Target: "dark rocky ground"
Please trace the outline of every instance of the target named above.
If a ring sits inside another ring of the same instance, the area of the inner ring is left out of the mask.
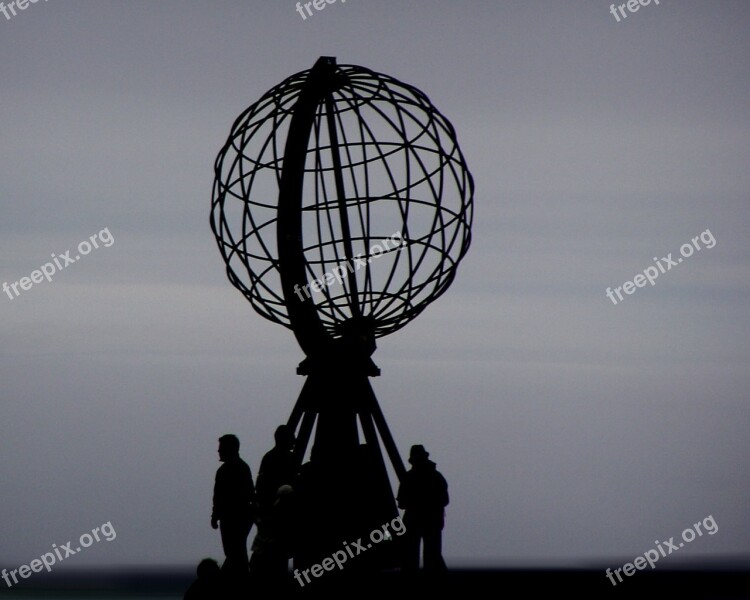
[[[266,591],[255,587],[240,596],[225,595],[216,598],[311,597],[345,598],[353,600],[359,598],[382,597],[392,600],[399,598],[428,598],[432,593],[460,598],[478,597],[509,598],[553,598],[567,596],[574,598],[660,598],[750,599],[750,570],[734,566],[672,570],[663,568],[652,571],[637,572],[616,586],[612,585],[602,570],[453,570],[438,578],[424,576],[408,577],[396,572],[375,574],[359,573],[328,573],[303,588],[292,578],[281,587]],[[194,578],[192,568],[159,570],[149,569],[82,571],[42,576],[25,581],[12,589],[1,589],[0,598],[181,598]]]

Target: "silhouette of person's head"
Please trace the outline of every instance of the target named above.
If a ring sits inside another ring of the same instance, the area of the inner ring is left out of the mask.
[[[210,583],[218,580],[221,574],[220,568],[216,560],[206,558],[200,562],[197,568],[197,573],[198,579],[202,582]]]
[[[216,598],[221,594],[222,580],[220,567],[216,561],[207,557],[199,563],[197,569],[197,580],[191,584],[184,596],[184,600],[204,600]]]
[[[425,449],[423,445],[413,445],[410,450],[410,454],[409,461],[412,466],[417,467],[425,465],[428,463],[429,453]]]
[[[218,451],[219,455],[219,460],[223,462],[239,456],[239,451],[240,443],[238,438],[232,434],[226,434],[219,438],[219,447]]]
[[[288,425],[281,425],[275,430],[274,437],[276,446],[284,450],[290,451],[293,447],[295,442],[294,432]]]

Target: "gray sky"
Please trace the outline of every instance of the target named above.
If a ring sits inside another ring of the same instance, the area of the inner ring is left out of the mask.
[[[617,23],[605,1],[352,0],[333,4],[303,21],[291,0],[241,2],[54,0],[31,5],[9,21],[0,15],[0,203],[0,281],[13,282],[106,227],[116,240],[12,300],[0,294],[0,482],[0,564],[13,568],[110,520],[118,535],[114,542],[96,544],[75,557],[75,565],[188,564],[221,552],[219,536],[208,526],[218,435],[234,430],[254,473],[277,424],[286,420],[303,382],[294,369],[303,357],[290,331],[262,320],[228,281],[208,223],[214,161],[236,116],[272,86],[326,54],[379,71],[421,88],[453,123],[477,187],[473,244],[451,289],[408,327],[381,341],[374,358],[383,373],[372,382],[403,455],[412,443],[424,443],[451,485],[443,549],[451,565],[619,565],[712,514],[720,531],[697,539],[669,561],[749,555],[750,453],[748,406],[750,118],[750,4],[740,0],[661,0]],[[615,306],[605,295],[708,228],[716,241]]]

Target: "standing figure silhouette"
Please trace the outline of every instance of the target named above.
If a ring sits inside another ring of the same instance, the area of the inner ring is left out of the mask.
[[[274,433],[275,446],[265,454],[261,462],[257,478],[256,493],[256,504],[257,510],[256,521],[258,530],[252,548],[253,553],[250,562],[250,571],[253,576],[263,579],[283,578],[287,573],[288,561],[292,554],[292,540],[297,531],[294,523],[296,515],[292,493],[297,480],[297,466],[293,451],[295,440],[293,428],[281,424]]]
[[[420,552],[420,542],[423,546],[423,564],[425,571],[441,571],[447,569],[442,556],[442,532],[444,525],[444,509],[449,504],[448,486],[446,480],[436,469],[436,464],[428,459],[429,454],[422,445],[415,445],[411,447],[409,462],[413,466],[405,475],[399,488],[397,499],[399,508],[404,510],[403,522],[406,530],[404,538],[405,570],[419,570]]]
[[[219,438],[219,459],[223,464],[217,469],[213,498],[213,510],[211,518],[211,526],[215,529],[220,528],[222,543],[226,559],[222,567],[223,573],[233,576],[244,576],[248,571],[247,539],[253,524],[254,514],[254,486],[250,468],[239,454],[240,443],[237,437],[230,433]]]

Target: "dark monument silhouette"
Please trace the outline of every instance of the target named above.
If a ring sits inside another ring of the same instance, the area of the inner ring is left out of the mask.
[[[302,471],[296,502],[304,505],[302,542],[295,545],[295,566],[313,563],[341,547],[341,543],[362,537],[398,515],[383,449],[399,482],[406,470],[368,378],[381,374],[372,359],[377,339],[401,329],[448,289],[470,244],[474,185],[451,124],[417,88],[357,65],[338,65],[333,57],[321,57],[311,69],[295,74],[267,92],[236,119],[229,138],[217,157],[210,223],[232,284],[239,289],[259,314],[292,330],[305,355],[296,372],[307,377],[287,423],[296,436],[294,459]],[[372,550],[365,563],[380,567],[396,565],[392,552]],[[310,462],[301,466],[314,433]]]

